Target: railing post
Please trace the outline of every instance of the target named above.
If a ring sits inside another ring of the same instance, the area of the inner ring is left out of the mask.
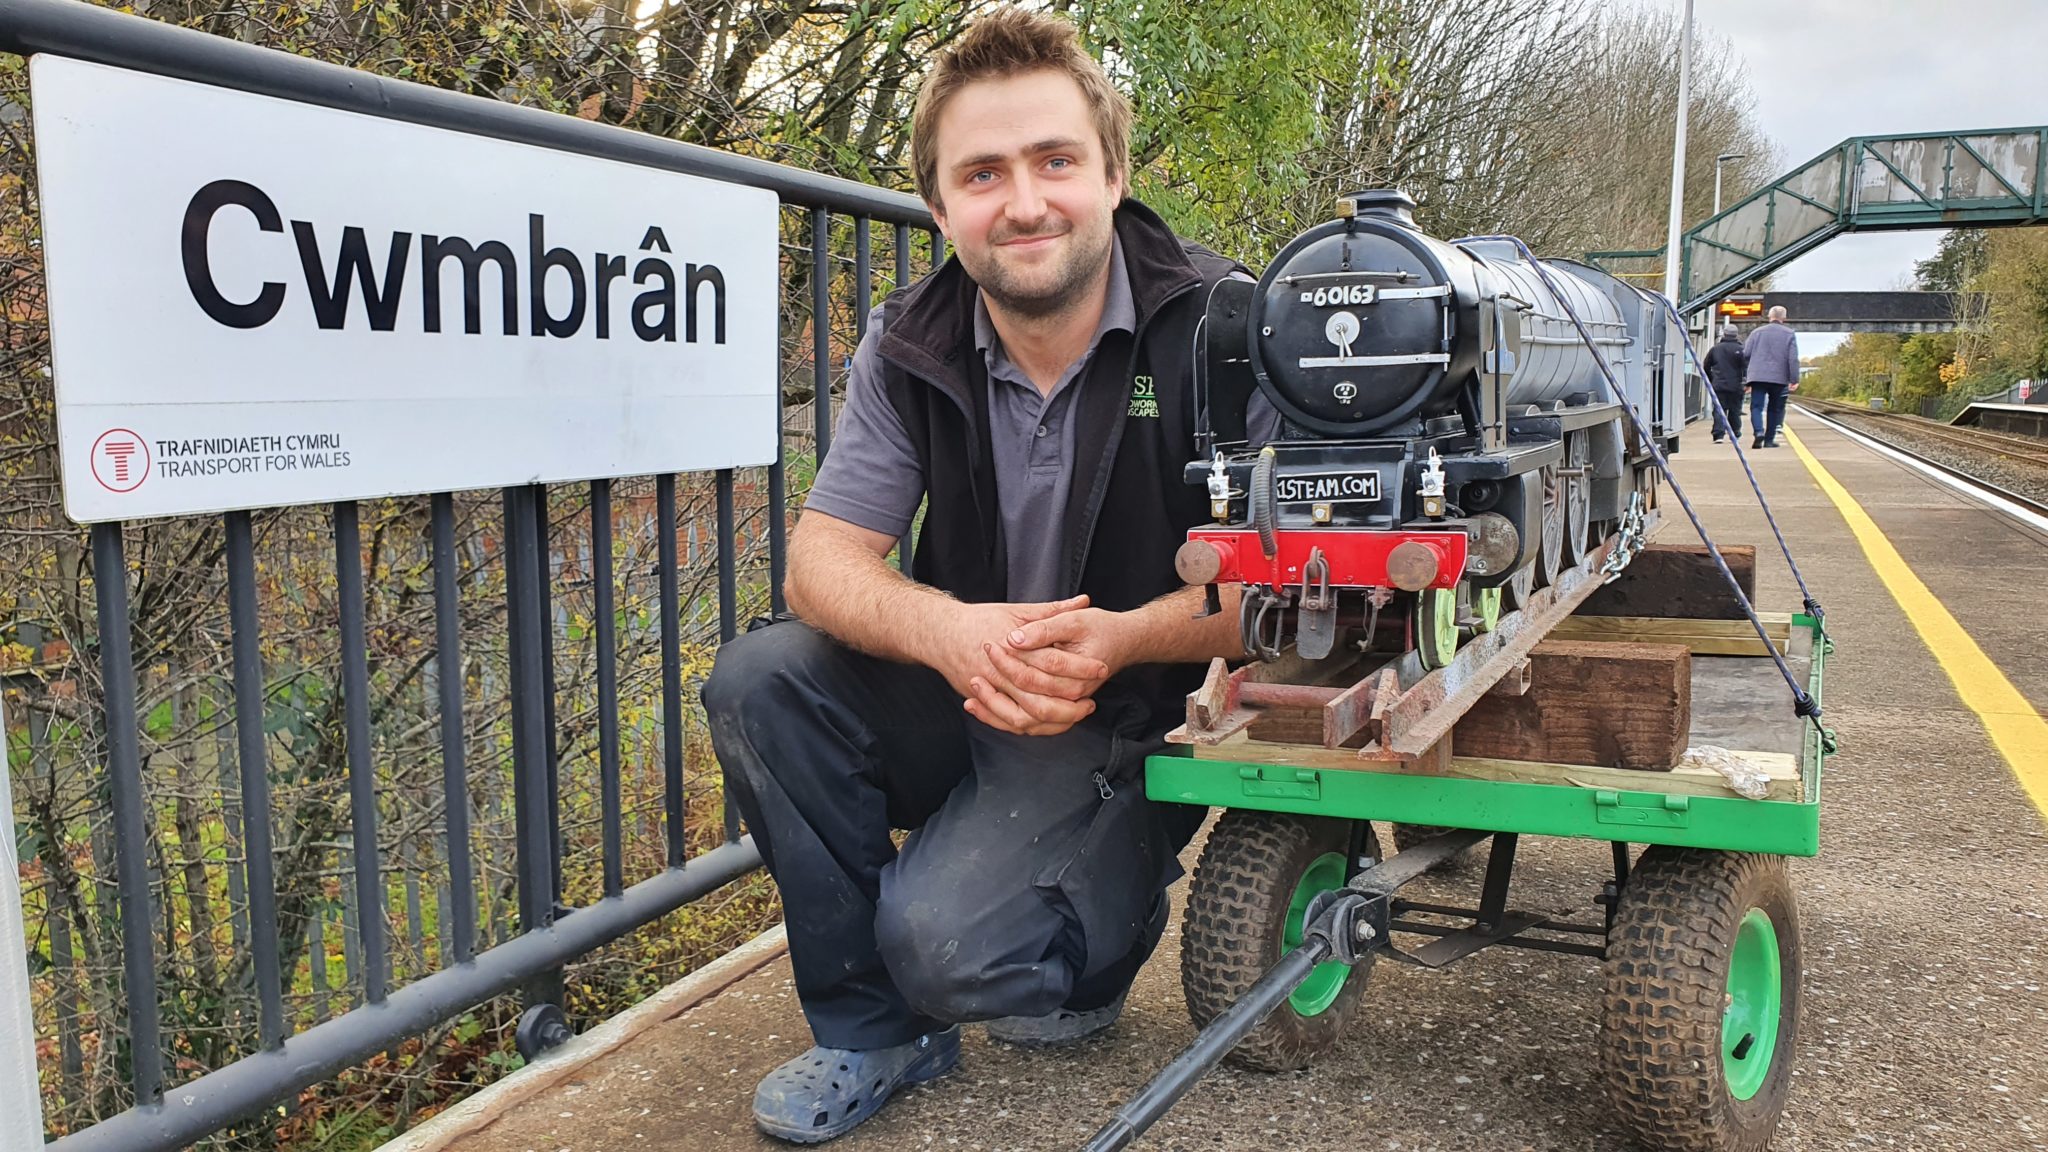
[[[42,1146],[43,1137],[35,1047],[36,1033],[31,1007],[27,959],[28,949],[14,836],[0,836],[0,1147],[30,1149]],[[12,812],[8,757],[0,753],[0,811]],[[5,732],[4,703],[0,703],[0,732]]]
[[[515,863],[522,935],[543,930],[553,923],[555,906],[554,859],[547,753],[543,630],[549,625],[543,617],[536,501],[546,497],[538,484],[504,489],[504,530],[511,675],[510,694],[515,822]],[[562,974],[558,969],[537,974],[527,986],[527,1004],[562,1003]]]

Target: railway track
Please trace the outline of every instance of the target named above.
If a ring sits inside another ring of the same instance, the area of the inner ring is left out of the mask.
[[[1876,427],[1889,425],[1910,429],[1911,434],[1926,436],[1975,450],[1993,450],[2037,463],[2048,470],[2048,443],[2035,438],[1973,429],[1962,429],[1912,414],[1862,408],[1832,400],[1802,400],[1798,403],[1840,422]]]
[[[2048,443],[1997,433],[1964,431],[1915,415],[1868,409],[1833,401],[1800,398],[1796,402],[1811,414],[1867,436],[1904,455],[1990,495],[1998,497],[2039,516],[2048,517]],[[1929,441],[1946,446],[1952,455],[1946,457],[1922,450]],[[1959,466],[1956,455],[1977,461],[1974,467]],[[1999,473],[1996,478],[1985,476],[1984,471]]]

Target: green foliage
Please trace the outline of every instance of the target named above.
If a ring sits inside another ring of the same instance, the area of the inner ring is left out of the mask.
[[[1918,410],[1922,401],[1940,396],[1948,389],[1948,383],[1942,377],[1942,368],[1953,361],[1958,340],[1953,333],[1927,333],[1909,336],[1900,347],[1894,396],[1896,405],[1907,410]]]
[[[1218,0],[1204,5],[1118,3],[1092,0],[1073,9],[1073,15],[1133,104],[1137,120],[1132,143],[1133,192],[1160,210],[1178,230],[1254,261],[1270,254],[1268,237],[1296,230],[1287,213],[1287,194],[1307,180],[1303,157],[1323,135],[1322,105],[1341,62],[1333,47],[1348,42],[1350,11],[1311,0]]]
[[[1833,351],[1817,360],[1813,369],[1801,377],[1801,391],[1816,397],[1861,400],[1874,396],[1892,397],[1891,389],[1902,341],[1898,336],[1876,333],[1854,333]]]
[[[1976,276],[1984,268],[1988,258],[1988,234],[1984,229],[1964,229],[1951,230],[1942,237],[1935,256],[1914,263],[1915,286],[1923,291],[1964,292]]]

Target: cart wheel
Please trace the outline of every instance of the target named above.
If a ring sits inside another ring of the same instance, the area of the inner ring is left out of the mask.
[[[1187,1007],[1198,1029],[1228,1008],[1289,951],[1301,942],[1305,909],[1316,894],[1345,884],[1351,822],[1339,819],[1235,809],[1224,812],[1211,831],[1191,885],[1182,936],[1182,980]],[[1352,969],[1336,961],[1319,965],[1294,993],[1234,1049],[1229,1059],[1240,1066],[1269,1071],[1295,1071],[1336,1046],[1348,1028],[1369,977],[1373,956],[1367,953]],[[1368,827],[1365,854],[1377,858],[1378,843]]]
[[[1442,834],[1454,830],[1449,827],[1394,823],[1391,827],[1393,841],[1397,851],[1406,851]],[[1469,856],[1471,848],[1451,857],[1437,867],[1441,868],[1453,866],[1461,862]]]
[[[1652,847],[1643,854],[1620,896],[1609,937],[1606,971],[1606,1013],[1601,1044],[1602,1076],[1620,1120],[1635,1139],[1650,1147],[1678,1152],[1760,1152],[1769,1144],[1786,1102],[1798,1032],[1803,964],[1794,892],[1784,858],[1760,854]]]

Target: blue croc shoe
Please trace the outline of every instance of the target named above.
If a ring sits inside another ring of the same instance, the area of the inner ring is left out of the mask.
[[[776,1068],[758,1085],[754,1103],[755,1118],[760,1130],[786,1141],[807,1144],[827,1141],[846,1133],[875,1113],[898,1087],[925,1083],[949,1072],[959,1063],[960,1029],[955,1026],[892,1048],[861,1050],[816,1047]]]

